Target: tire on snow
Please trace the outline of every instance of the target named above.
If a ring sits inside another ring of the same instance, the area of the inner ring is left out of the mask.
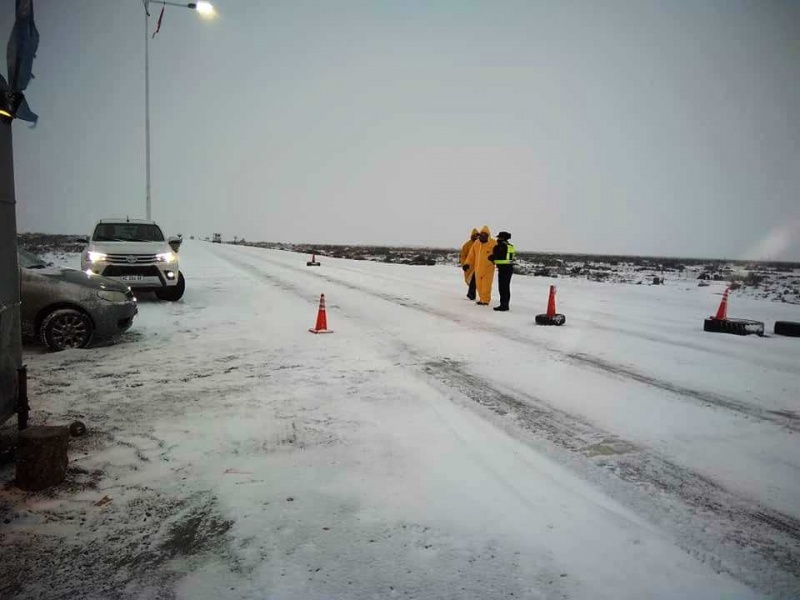
[[[73,308],[61,308],[53,311],[44,318],[39,330],[39,335],[43,344],[52,351],[60,351],[69,348],[84,348],[88,346],[94,334],[94,327],[92,321],[85,313]]]
[[[553,315],[542,314],[536,315],[535,319],[536,325],[559,326],[563,325],[566,321],[565,315],[557,313]]]
[[[177,285],[171,287],[167,287],[156,289],[155,293],[158,299],[174,302],[180,300],[184,294],[185,290],[185,279],[182,272],[179,272],[179,276]]]
[[[733,334],[742,336],[752,334],[763,336],[765,330],[764,323],[758,321],[743,319],[721,319],[709,318],[704,320],[704,331],[709,332],[715,332]]]
[[[782,321],[776,321],[774,327],[774,334],[793,337],[800,337],[800,322]]]

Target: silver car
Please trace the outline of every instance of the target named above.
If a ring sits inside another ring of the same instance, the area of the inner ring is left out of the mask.
[[[85,348],[96,338],[106,338],[120,334],[130,328],[138,310],[136,299],[129,287],[110,279],[74,269],[53,267],[29,252],[18,250],[21,292],[21,315],[23,328],[34,335],[52,350],[62,350],[68,348]]]

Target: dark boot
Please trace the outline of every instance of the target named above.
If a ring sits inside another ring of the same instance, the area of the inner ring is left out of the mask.
[[[509,307],[505,306],[498,306],[493,309],[495,311],[509,311]]]

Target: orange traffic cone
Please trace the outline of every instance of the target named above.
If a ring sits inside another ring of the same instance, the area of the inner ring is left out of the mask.
[[[557,313],[555,300],[556,290],[555,286],[550,285],[549,296],[546,314],[542,314],[536,315],[535,320],[537,325],[552,325],[559,326],[564,324],[566,320],[565,315]]]
[[[316,261],[316,257],[315,254],[312,254],[312,256],[311,261],[309,261],[307,262],[307,266],[320,266],[320,263]]]
[[[327,322],[326,313],[325,298],[324,294],[321,294],[317,318],[315,327],[313,329],[309,329],[309,331],[316,334],[323,333],[333,333],[333,331],[327,329]]]
[[[718,320],[727,320],[728,295],[729,295],[730,288],[726,288],[723,295],[721,302],[715,317],[711,318]]]
[[[551,285],[550,287],[548,303],[547,310],[547,316],[552,317],[556,314],[556,307],[555,300],[556,290],[555,286]]]
[[[729,293],[731,288],[729,287],[724,291],[722,299],[716,315],[705,319],[704,324],[704,331],[711,332],[718,332],[739,335],[743,335],[756,334],[760,336],[764,335],[765,327],[763,322],[748,319],[734,318],[729,319],[727,315],[728,301]]]

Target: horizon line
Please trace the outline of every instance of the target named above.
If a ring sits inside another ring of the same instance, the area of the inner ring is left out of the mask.
[[[599,253],[544,250],[539,251],[533,250],[520,250],[516,254],[528,254],[578,256],[613,258],[661,259],[718,262],[776,263],[800,266],[800,259],[766,259],[742,258],[738,259],[725,257],[694,257],[683,255],[628,254],[597,252]],[[315,246],[381,248],[444,250],[458,252],[461,248],[453,247],[414,245],[373,244],[359,243],[322,243],[300,242],[270,241],[249,241],[245,240],[243,244],[282,244],[296,246]],[[63,234],[39,232],[17,232],[17,235],[35,235],[71,237],[77,237],[81,234]],[[202,242],[206,237],[193,236]]]

